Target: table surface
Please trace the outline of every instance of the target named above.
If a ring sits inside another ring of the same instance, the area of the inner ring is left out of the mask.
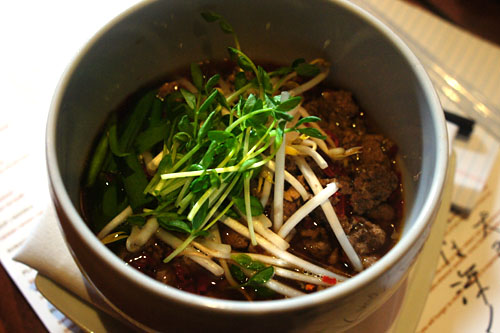
[[[500,13],[500,0],[477,0],[473,1],[455,0],[405,0],[432,12],[444,19],[460,27],[465,29],[478,36],[498,45],[500,45]],[[4,268],[0,264],[0,284],[2,287],[2,295],[0,298],[0,333],[15,332],[45,332],[47,331],[30,306],[10,278]]]

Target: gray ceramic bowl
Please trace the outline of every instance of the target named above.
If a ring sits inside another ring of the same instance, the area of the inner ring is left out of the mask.
[[[172,0],[143,2],[112,21],[89,42],[71,64],[55,92],[47,127],[47,153],[51,190],[67,243],[82,271],[114,308],[140,327],[163,331],[202,330],[215,329],[247,331],[257,329],[261,331],[341,331],[365,318],[390,297],[403,280],[425,241],[440,201],[447,162],[447,145],[445,123],[435,92],[421,65],[405,45],[387,28],[368,14],[347,1],[331,1],[265,0],[251,1]],[[401,241],[385,256],[373,266],[346,282],[317,293],[292,299],[251,303],[211,299],[190,294],[159,283],[128,266],[101,244],[79,215],[79,186],[82,169],[92,141],[109,112],[137,88],[193,61],[226,57],[226,46],[232,45],[232,39],[201,19],[199,13],[207,8],[223,14],[233,25],[239,36],[243,48],[251,57],[288,63],[299,56],[308,59],[324,57],[333,64],[329,79],[332,84],[353,91],[360,104],[369,112],[383,132],[397,142],[400,149],[406,200],[405,222]]]

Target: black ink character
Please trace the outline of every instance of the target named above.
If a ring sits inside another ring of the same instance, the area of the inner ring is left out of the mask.
[[[486,238],[488,234],[488,231],[492,231],[499,232],[500,234],[500,229],[495,227],[491,227],[488,223],[487,221],[489,214],[488,212],[484,211],[483,210],[480,214],[480,220],[473,225],[474,228],[481,227],[483,232],[483,238]]]
[[[487,306],[489,313],[489,319],[485,333],[491,333],[491,330],[493,322],[493,306],[489,302],[486,295],[486,291],[490,288],[488,287],[483,287],[478,277],[478,272],[476,269],[476,265],[472,264],[467,270],[463,271],[458,270],[457,273],[458,277],[462,280],[453,283],[449,286],[452,288],[456,288],[459,287],[456,292],[460,294],[470,287],[476,286],[477,288],[476,298],[482,299],[485,306]],[[468,301],[464,294],[462,300],[463,305],[467,305]]]

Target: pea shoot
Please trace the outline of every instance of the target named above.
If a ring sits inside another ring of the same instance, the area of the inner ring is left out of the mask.
[[[91,193],[98,193],[106,183],[102,196],[103,206],[108,211],[96,225],[98,236],[107,244],[122,242],[144,244],[147,239],[136,242],[148,231],[147,238],[155,233],[174,249],[162,261],[167,264],[182,253],[210,266],[212,272],[218,272],[218,268],[193,254],[199,249],[206,248],[203,242],[210,238],[219,222],[231,223],[230,216],[245,222],[246,229],[240,232],[247,235],[253,246],[266,244],[255,231],[263,228],[265,203],[255,196],[253,189],[262,178],[262,169],[270,164],[277,169],[284,169],[284,164],[273,166],[277,154],[284,154],[287,133],[297,132],[301,137],[325,140],[324,132],[314,125],[320,118],[308,115],[301,118],[297,116],[303,98],[279,89],[289,79],[298,76],[318,81],[318,76],[326,77],[327,72],[321,66],[298,59],[288,66],[269,72],[255,63],[241,49],[238,38],[231,25],[221,15],[205,11],[201,16],[208,22],[217,22],[222,31],[234,37],[235,47],[228,47],[228,54],[236,66],[232,80],[219,73],[209,76],[200,64],[194,63],[189,67],[190,78],[169,82],[142,95],[124,118],[112,115],[106,124],[104,134],[99,138],[94,154],[90,159],[85,185]],[[240,285],[270,294],[266,287],[275,275],[274,265],[265,265],[244,254],[232,255],[219,243],[217,257],[231,260],[230,272]],[[297,265],[317,274],[342,279],[328,271],[287,254]],[[232,87],[229,92],[222,89],[229,82]]]

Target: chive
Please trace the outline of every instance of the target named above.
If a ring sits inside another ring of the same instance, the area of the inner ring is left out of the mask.
[[[108,151],[108,140],[107,133],[104,133],[98,143],[89,165],[87,177],[86,186],[89,187],[94,184],[99,173],[100,172],[106,158]]]
[[[129,155],[123,158],[119,158],[119,165],[123,178],[124,187],[128,197],[130,205],[134,211],[142,207],[151,201],[151,197],[149,197],[143,193],[148,183],[147,177],[145,175],[141,165],[136,156],[132,155]]]
[[[156,95],[156,91],[151,91],[142,97],[137,104],[134,109],[127,121],[126,126],[123,133],[120,137],[120,141],[119,146],[121,152],[127,152],[131,148],[134,141],[142,126],[144,121],[148,115],[151,108]]]

